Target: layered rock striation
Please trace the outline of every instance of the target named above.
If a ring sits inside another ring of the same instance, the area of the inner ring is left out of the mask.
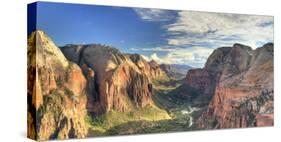
[[[209,90],[211,95],[213,96],[206,112],[205,111],[197,122],[198,126],[202,128],[206,128],[210,129],[215,128],[233,128],[257,126],[273,126],[273,96],[274,92],[273,83],[273,43],[268,43],[261,47],[254,50],[247,46],[235,43],[233,47],[225,47],[216,49],[209,58],[204,68],[200,70],[198,74],[201,74],[197,79],[192,78],[192,73],[187,80],[187,84],[205,91]],[[200,79],[207,78],[207,81],[201,81]],[[204,85],[204,83],[211,83],[208,85]]]

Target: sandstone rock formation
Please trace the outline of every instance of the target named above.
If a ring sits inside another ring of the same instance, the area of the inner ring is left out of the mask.
[[[83,72],[86,77],[88,81],[87,87],[89,92],[88,95],[88,111],[89,111],[95,114],[101,114],[107,112],[111,110],[121,111],[121,112],[133,110],[135,108],[139,107],[143,107],[152,103],[151,97],[152,93],[152,87],[151,80],[160,77],[165,76],[165,74],[160,68],[158,64],[152,63],[147,63],[140,55],[134,54],[123,54],[118,50],[114,48],[108,46],[96,44],[89,45],[67,45],[60,48],[66,57],[71,61],[75,62],[82,68]]]
[[[269,43],[261,47],[254,50],[247,46],[236,44],[232,47],[225,47],[216,49],[209,58],[204,68],[199,71],[203,72],[204,76],[208,76],[210,85],[203,86],[205,85],[200,86],[202,82],[195,79],[188,79],[188,84],[195,87],[205,90],[209,88],[213,97],[208,107],[207,111],[203,113],[197,123],[199,127],[207,129],[218,128],[233,128],[257,126],[272,126],[273,124],[273,82],[273,43]]]
[[[60,50],[44,32],[38,30],[31,34],[28,39],[28,113],[28,137],[39,140],[57,139],[78,138],[86,137],[87,133],[87,126],[85,123],[84,118],[86,114],[86,107],[85,105],[87,100],[85,93],[86,81],[79,66],[67,60]]]
[[[127,54],[127,55],[131,60],[140,70],[143,73],[147,76],[149,77],[150,81],[157,79],[164,79],[168,77],[166,73],[156,61],[152,60],[148,62],[140,55],[138,54]]]
[[[187,74],[186,77],[184,86],[187,86],[195,90],[195,92],[199,92],[197,93],[203,95],[208,95],[212,96],[214,94],[215,88],[219,80],[224,69],[226,56],[227,56],[230,51],[231,51],[232,47],[221,47],[223,48],[216,49],[210,56],[205,64],[204,68],[200,69],[201,68],[195,69],[190,69]],[[192,95],[188,93],[187,93],[186,95]]]
[[[159,79],[163,78],[162,79],[166,77],[167,77],[165,72],[161,69],[160,65],[154,60],[152,60],[148,63],[150,67],[150,71],[151,75],[150,76],[154,79]]]

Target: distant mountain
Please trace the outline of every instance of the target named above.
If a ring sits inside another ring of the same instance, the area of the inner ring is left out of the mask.
[[[168,76],[172,78],[179,79],[183,79],[186,75],[188,71],[189,70],[193,68],[194,67],[188,66],[190,65],[174,64],[161,64],[160,66],[163,71],[165,71]]]
[[[153,60],[149,62],[148,62],[139,54],[126,54],[137,66],[141,71],[149,77],[150,81],[157,79],[159,80],[164,79],[168,77],[166,73],[166,72],[163,71],[160,66],[157,62]]]
[[[186,75],[188,71],[189,70],[195,68],[193,67],[188,65],[180,64],[170,64],[171,66],[177,70],[177,72],[181,73]]]
[[[189,88],[186,93],[182,92],[182,95],[191,98],[193,98],[193,103],[201,103],[203,102],[195,98],[212,97],[208,107],[208,110],[202,114],[202,116],[198,119],[197,124],[200,128],[208,129],[219,128],[232,128],[258,126],[273,126],[273,68],[273,43],[268,43],[261,47],[254,50],[251,47],[240,44],[234,44],[233,47],[224,47],[216,49],[209,57],[203,69],[190,69],[184,83],[181,88]]]

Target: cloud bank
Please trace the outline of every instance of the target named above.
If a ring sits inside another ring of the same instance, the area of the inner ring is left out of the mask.
[[[164,25],[164,26],[170,36],[167,40],[169,45],[193,45],[208,44],[213,47],[227,46],[231,46],[232,44],[237,42],[245,44],[255,48],[262,42],[265,43],[273,40],[273,17],[267,16],[246,15],[236,14],[214,13],[201,12],[187,11],[179,11],[177,19],[174,24]]]
[[[162,24],[162,29],[164,30],[166,43],[165,45],[158,47],[146,48],[140,49],[134,48],[130,50],[148,51],[153,54],[144,57],[149,60],[153,59],[162,63],[169,63],[188,64],[197,67],[203,67],[207,59],[214,49],[223,46],[231,46],[235,43],[241,43],[255,48],[259,47],[268,42],[273,42],[273,31],[274,21],[273,17],[269,16],[245,15],[237,14],[217,13],[186,11],[176,11],[153,9],[135,9],[136,12],[141,19],[147,22],[155,22],[170,21],[167,23]],[[163,51],[167,52],[166,56],[159,57],[158,54]]]

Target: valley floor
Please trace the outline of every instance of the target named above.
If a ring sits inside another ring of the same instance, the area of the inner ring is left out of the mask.
[[[191,103],[178,98],[175,96],[177,95],[172,92],[181,84],[181,80],[159,80],[153,82],[154,91],[153,97],[154,105],[144,107],[131,112],[119,112],[113,111],[109,112],[105,115],[94,118],[88,117],[87,120],[90,124],[89,137],[103,136],[114,135],[118,135],[139,134],[152,133],[173,132],[195,130],[197,129],[194,124],[194,120],[200,115],[204,108],[202,107],[194,107]]]

